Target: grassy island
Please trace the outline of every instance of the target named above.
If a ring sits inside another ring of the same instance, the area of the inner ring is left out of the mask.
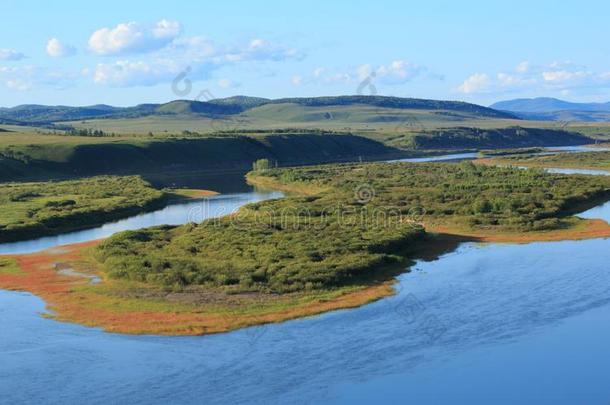
[[[38,254],[13,257],[26,275],[0,274],[2,288],[25,289],[46,298],[59,319],[103,327],[108,330],[127,333],[198,334],[220,332],[250,325],[280,321],[336,309],[357,306],[391,294],[393,276],[407,270],[412,260],[451,249],[461,240],[518,241],[576,239],[610,235],[610,227],[605,222],[581,220],[571,214],[610,198],[610,177],[556,175],[534,170],[479,166],[470,163],[452,164],[351,164],[263,170],[249,173],[248,179],[251,183],[290,192],[287,198],[246,205],[235,215],[177,227],[164,226],[117,234],[107,240]],[[83,274],[101,276],[104,282],[94,285],[80,282],[52,269],[53,264],[61,263]]]
[[[528,156],[506,156],[481,159],[480,163],[492,165],[498,164],[503,165],[521,166],[530,167],[543,167],[584,169],[593,170],[610,170],[610,151],[601,151],[597,152],[563,153],[541,156],[530,155]]]
[[[154,188],[137,176],[120,177],[110,176],[102,176],[72,181],[0,184],[0,242],[28,239],[90,227],[161,206],[169,195]]]

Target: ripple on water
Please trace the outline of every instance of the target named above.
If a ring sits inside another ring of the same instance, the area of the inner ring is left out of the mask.
[[[135,403],[158,403],[168,400],[190,403],[223,403],[230,402],[275,403],[319,401],[336,402],[352,400],[354,391],[364,398],[386,395],[426,402],[431,391],[460,391],[454,382],[466,375],[487,381],[492,376],[509,379],[513,385],[496,388],[499,395],[514,390],[529,399],[535,398],[546,374],[552,374],[557,383],[586,398],[603,393],[610,394],[610,388],[597,386],[599,374],[608,375],[610,367],[605,361],[610,349],[587,341],[591,333],[607,341],[610,331],[595,324],[577,323],[594,310],[609,318],[610,274],[607,270],[610,254],[606,239],[574,242],[535,243],[526,245],[466,245],[434,262],[418,262],[413,272],[400,276],[399,295],[356,309],[333,312],[315,317],[199,338],[132,337],[104,333],[94,329],[49,321],[37,315],[42,303],[30,296],[1,292],[0,306],[9,305],[9,312],[17,311],[5,321],[2,335],[3,347],[20,349],[19,353],[0,352],[1,393],[11,400],[122,400],[135,397]],[[589,368],[563,369],[559,376],[554,356],[567,352],[594,359]],[[509,358],[520,367],[528,367],[530,372],[483,360],[481,352],[493,358]],[[552,339],[558,330],[574,339],[553,342],[553,346],[539,348],[540,340]],[[527,360],[533,349],[547,353],[549,358]],[[383,393],[377,390],[378,385],[398,379],[401,383],[384,386]],[[466,370],[458,365],[476,364]]]

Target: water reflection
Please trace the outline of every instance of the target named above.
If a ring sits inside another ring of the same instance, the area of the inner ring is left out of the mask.
[[[28,295],[0,291],[4,327],[0,331],[0,393],[7,402],[37,401],[70,403],[74,402],[187,403],[367,403],[376,402],[427,403],[451,403],[453,398],[468,398],[468,403],[575,403],[598,403],[610,397],[610,388],[604,379],[610,371],[608,340],[610,336],[610,274],[607,269],[610,253],[606,239],[575,242],[539,243],[524,245],[465,245],[433,262],[418,262],[411,273],[400,276],[399,295],[357,309],[334,312],[315,317],[198,338],[137,337],[109,334],[93,329],[46,320],[36,313],[44,309],[41,301]]]
[[[225,194],[211,197],[204,200],[196,200],[185,203],[174,204],[152,212],[138,215],[90,229],[26,241],[0,244],[0,254],[20,254],[38,252],[52,247],[106,238],[118,232],[129,230],[134,230],[152,226],[165,225],[178,225],[190,222],[199,222],[205,219],[227,215],[232,213],[245,204],[273,198],[280,198],[283,194],[279,192],[252,191],[247,193]]]

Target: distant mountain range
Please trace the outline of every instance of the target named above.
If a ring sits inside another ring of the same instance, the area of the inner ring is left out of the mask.
[[[545,98],[516,99],[498,102],[491,105],[490,108],[511,113],[525,119],[545,120],[604,121],[610,121],[610,102],[604,103],[578,103],[570,102],[554,98]]]
[[[216,117],[239,114],[245,111],[271,104],[294,104],[306,107],[323,107],[361,105],[367,105],[381,108],[449,111],[459,113],[464,113],[489,118],[516,118],[513,114],[474,104],[456,101],[446,101],[378,96],[359,96],[350,96],[270,99],[254,97],[238,96],[207,101],[177,100],[162,104],[142,104],[131,107],[115,107],[107,105],[95,105],[83,107],[32,105],[22,105],[10,108],[0,108],[0,123],[9,124],[25,125],[48,124],[65,121],[74,121],[92,119],[119,118],[131,118],[155,115],[196,115],[210,117]]]

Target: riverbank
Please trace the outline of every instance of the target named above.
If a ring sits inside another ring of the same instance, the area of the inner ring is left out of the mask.
[[[592,170],[596,171],[603,170],[610,171],[610,152],[606,151],[600,151],[596,152],[564,153],[542,156],[502,156],[478,159],[474,161],[475,163],[488,166],[507,165],[534,168],[556,168],[565,169]]]
[[[500,227],[474,228],[429,217],[422,220],[428,235],[417,238],[411,243],[409,251],[400,252],[390,249],[394,255],[400,254],[401,259],[382,264],[378,261],[374,271],[363,271],[349,282],[331,287],[307,289],[278,293],[271,289],[256,291],[252,285],[248,288],[202,286],[198,285],[166,286],[124,278],[109,277],[99,261],[99,248],[103,240],[59,247],[35,254],[7,256],[12,271],[0,272],[0,288],[19,291],[27,291],[44,299],[54,319],[102,328],[107,331],[127,334],[198,335],[224,332],[249,326],[279,322],[340,309],[357,307],[394,294],[392,286],[397,275],[408,271],[413,261],[418,259],[433,260],[443,253],[452,251],[462,242],[487,242],[522,243],[610,237],[610,226],[602,220],[584,220],[568,216],[557,223],[557,230],[519,232]],[[342,187],[328,182],[321,168],[305,168],[293,173],[302,181],[281,181],[282,177],[267,176],[270,173],[249,174],[248,179],[251,184],[290,192],[296,196],[283,201],[287,203],[313,201],[326,193],[341,193]],[[365,170],[402,170],[398,165],[353,167],[346,178],[355,175],[373,179]],[[472,169],[468,166],[451,166],[458,178]],[[420,173],[426,177],[429,170],[447,171],[438,165],[430,165]],[[351,166],[334,167],[330,168],[335,176]],[[524,176],[521,171],[503,172],[503,176]],[[206,240],[221,237],[212,228]],[[164,246],[156,246],[156,250],[171,263],[171,257],[162,254]],[[406,165],[405,169],[412,174],[420,166]],[[380,194],[376,196],[384,201],[392,196]],[[258,212],[257,206],[250,206],[246,211]],[[136,233],[146,241],[145,230]],[[238,247],[241,243],[229,235]],[[582,204],[594,200],[583,198]],[[191,249],[200,250],[195,245],[189,245]],[[378,183],[378,193],[383,189]],[[491,180],[496,172],[490,172]]]
[[[221,292],[196,290],[175,292],[154,288],[144,284],[104,279],[102,283],[91,284],[91,276],[101,276],[89,254],[101,241],[95,241],[60,247],[34,254],[3,257],[18,264],[20,271],[0,272],[0,289],[31,292],[45,301],[50,312],[47,316],[59,321],[71,322],[93,327],[100,327],[109,332],[133,334],[180,335],[198,335],[223,332],[254,325],[278,322],[340,309],[357,307],[393,294],[392,281],[382,281],[372,286],[356,285],[322,293],[308,294],[289,294],[285,296],[258,294],[244,294],[228,295]],[[58,271],[58,267],[72,269],[71,275]]]
[[[566,222],[562,229],[547,230],[538,232],[532,231],[526,232],[492,229],[473,229],[462,224],[453,224],[448,221],[429,220],[422,222],[427,233],[443,235],[448,238],[453,238],[459,241],[468,241],[484,243],[519,243],[548,242],[570,240],[580,240],[610,237],[610,224],[600,219],[588,219],[572,218]],[[303,182],[295,182],[285,183],[275,178],[268,177],[261,173],[250,172],[247,177],[249,184],[266,189],[275,189],[298,195],[313,195],[328,189],[321,186]],[[572,215],[602,204],[610,199],[610,195],[605,195],[587,202],[578,204],[572,208],[568,214]],[[497,166],[494,159],[476,159],[474,163],[490,166]]]
[[[288,294],[227,294],[221,291],[207,291],[195,289],[174,292],[152,287],[145,284],[104,278],[90,253],[102,240],[53,248],[36,254],[3,256],[10,271],[0,271],[0,288],[15,291],[26,291],[39,297],[47,303],[48,317],[60,321],[101,328],[108,332],[128,334],[145,334],[175,336],[220,333],[250,326],[281,322],[331,311],[358,307],[394,295],[395,276],[408,271],[409,261],[403,261],[387,268],[376,277],[351,286],[323,292]],[[527,234],[508,233],[498,234],[473,233],[438,225],[429,227],[430,237],[434,243],[429,246],[421,246],[416,257],[434,261],[440,254],[452,251],[462,242],[527,243],[542,241],[574,240],[610,237],[610,226],[602,220],[582,220],[580,225],[570,230]],[[91,281],[99,278],[102,282],[98,283]]]
[[[15,242],[85,230],[136,215],[157,210],[177,202],[204,198],[219,194],[213,191],[194,189],[166,189],[160,190],[155,188],[138,176],[101,176],[75,180],[52,182],[40,182],[0,184],[0,243]]]

